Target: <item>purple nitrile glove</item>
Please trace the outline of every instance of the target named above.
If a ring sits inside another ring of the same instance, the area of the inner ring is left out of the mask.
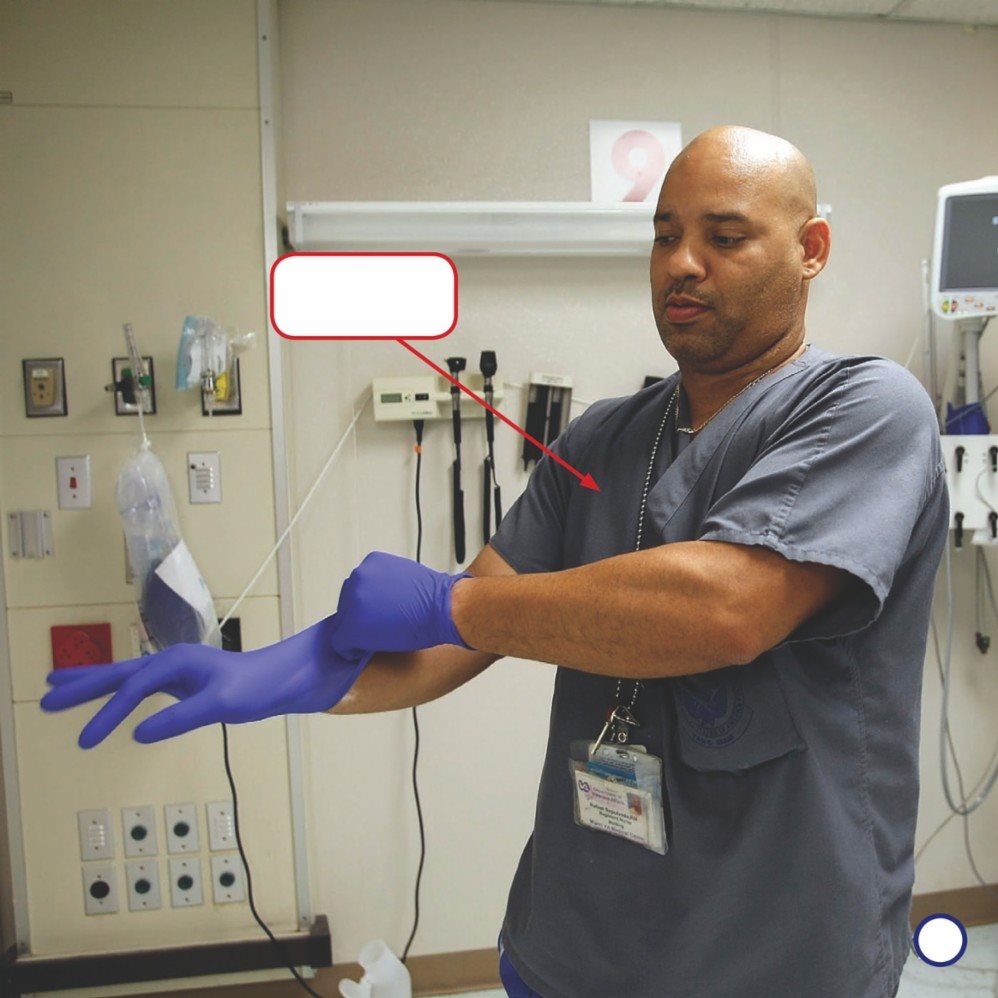
[[[162,691],[180,700],[142,721],[133,731],[136,741],[147,743],[173,737],[207,724],[248,722],[280,714],[323,712],[335,705],[351,687],[371,656],[365,652],[343,657],[334,650],[330,639],[336,623],[334,614],[281,642],[248,652],[227,652],[208,645],[178,644],[152,655],[112,664],[64,668],[50,673],[47,680],[52,687],[39,702],[43,711],[59,711],[114,692],[81,732],[78,745],[87,749],[100,743],[145,697]]]
[[[470,573],[449,574],[433,570],[415,561],[376,550],[367,555],[342,586],[331,641],[337,652],[347,655],[376,651],[409,651],[447,644],[470,648],[458,631],[451,616],[451,595],[453,586]]]

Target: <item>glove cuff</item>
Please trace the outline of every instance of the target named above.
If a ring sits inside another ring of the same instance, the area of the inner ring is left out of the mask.
[[[452,603],[453,587],[459,581],[466,578],[472,578],[471,573],[465,572],[447,577],[447,593],[445,602],[446,614],[441,643],[452,644],[471,650],[475,650],[464,641],[453,620]]]

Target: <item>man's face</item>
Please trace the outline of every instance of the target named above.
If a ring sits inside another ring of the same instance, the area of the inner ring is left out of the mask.
[[[723,373],[754,359],[802,321],[807,292],[801,266],[804,252],[798,235],[805,220],[781,202],[779,182],[743,168],[726,156],[695,152],[674,162],[665,180],[656,210],[655,237],[650,264],[653,313],[664,345],[680,364],[702,372]]]

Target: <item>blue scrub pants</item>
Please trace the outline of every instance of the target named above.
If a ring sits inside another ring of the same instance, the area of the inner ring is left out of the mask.
[[[524,982],[511,963],[504,949],[501,932],[498,940],[499,962],[499,971],[502,983],[509,998],[543,998],[538,993],[534,991]]]

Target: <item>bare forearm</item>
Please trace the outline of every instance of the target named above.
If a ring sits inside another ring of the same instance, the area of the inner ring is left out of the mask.
[[[690,674],[746,660],[738,632],[739,608],[730,606],[730,587],[716,577],[721,563],[714,563],[702,544],[674,544],[608,559],[561,572],[461,580],[453,589],[452,612],[458,630],[470,646],[494,653],[549,662],[603,675],[643,677]]]
[[[348,692],[330,712],[334,714],[355,714],[397,710],[419,705],[444,696],[483,671],[500,656],[469,651],[456,646],[445,645],[408,653],[376,653]]]

